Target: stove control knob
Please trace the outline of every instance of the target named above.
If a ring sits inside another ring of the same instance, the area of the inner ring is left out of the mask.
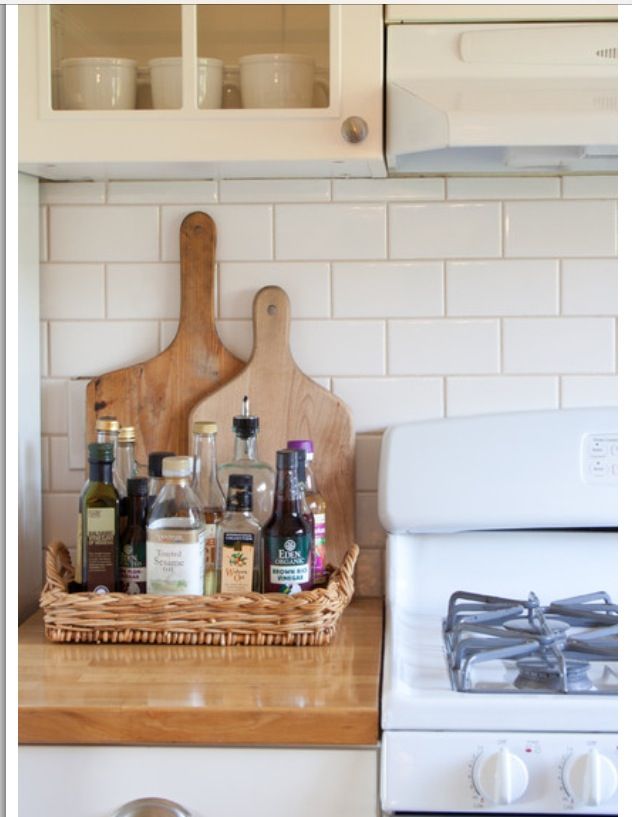
[[[610,759],[599,753],[596,748],[591,748],[587,753],[569,757],[563,768],[563,780],[565,788],[569,794],[577,804],[589,806],[597,806],[611,799],[617,790],[618,780],[617,769]]]
[[[505,747],[501,747],[498,751],[490,755],[483,754],[476,759],[473,772],[473,782],[480,795],[494,805],[505,805],[518,801],[525,791],[528,783],[528,770],[523,761]]]

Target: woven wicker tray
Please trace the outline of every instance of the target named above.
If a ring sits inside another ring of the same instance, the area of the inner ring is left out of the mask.
[[[117,593],[99,595],[89,592],[68,594],[67,585],[74,575],[69,552],[63,543],[55,542],[46,549],[46,580],[40,599],[40,605],[44,612],[45,634],[50,641],[69,643],[131,643],[209,645],[252,645],[311,646],[328,644],[334,636],[337,623],[354,593],[353,572],[360,549],[354,544],[349,548],[339,568],[333,570],[326,587],[287,596],[275,593],[266,594],[252,593],[242,595],[184,596],[132,595]]]

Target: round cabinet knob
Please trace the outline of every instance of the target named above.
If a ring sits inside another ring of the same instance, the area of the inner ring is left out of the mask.
[[[566,761],[563,771],[563,782],[568,793],[577,804],[589,806],[597,806],[611,799],[617,790],[618,780],[617,769],[610,759],[600,753],[593,747],[586,753],[576,756],[572,756]]]
[[[141,798],[127,803],[119,808],[111,817],[191,817],[190,813],[187,809],[172,801],[160,798]]]
[[[358,116],[352,116],[347,118],[342,122],[341,131],[343,138],[350,143],[357,143],[362,141],[367,137],[369,130],[367,122],[362,118]]]
[[[528,769],[521,759],[509,751],[505,746],[490,755],[482,755],[477,759],[474,768],[473,781],[478,793],[491,803],[497,805],[505,805],[519,800],[526,790],[528,783]]]

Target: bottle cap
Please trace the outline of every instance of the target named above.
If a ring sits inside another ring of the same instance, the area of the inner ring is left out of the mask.
[[[116,418],[109,416],[104,416],[96,419],[96,431],[119,431],[120,427],[120,423]]]
[[[94,463],[112,463],[114,459],[114,448],[112,443],[90,443],[88,446],[88,461]]]
[[[196,434],[201,434],[205,435],[216,434],[218,429],[217,423],[212,421],[204,420],[194,422],[192,430]]]
[[[174,457],[176,452],[168,451],[157,451],[149,453],[148,462],[148,472],[151,477],[163,477],[162,468],[163,460],[168,457]]]
[[[128,426],[126,427],[121,427],[119,431],[119,443],[132,442],[136,441],[135,426]]]
[[[191,475],[193,471],[193,457],[187,456],[173,456],[164,458],[162,462],[162,473],[164,477],[187,477]]]
[[[251,475],[243,474],[230,474],[228,484],[228,492],[227,507],[230,511],[239,509],[248,511],[252,510],[252,489],[253,481]]]
[[[301,440],[292,440],[288,441],[287,446],[288,449],[297,450],[303,450],[308,453],[313,453],[314,449],[312,440],[308,439]]]
[[[277,470],[297,469],[298,465],[298,454],[296,450],[290,449],[281,449],[276,452],[276,466]]]
[[[233,422],[232,429],[238,438],[243,439],[247,439],[257,434],[259,427],[259,418],[249,414],[249,400],[246,394],[242,401],[242,414],[233,417]]]
[[[132,477],[127,479],[127,486],[128,496],[146,496],[148,493],[148,479],[145,477]]]

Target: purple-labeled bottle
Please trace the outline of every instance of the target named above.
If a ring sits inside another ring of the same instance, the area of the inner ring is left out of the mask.
[[[306,451],[304,489],[307,506],[313,516],[314,532],[314,586],[322,586],[327,583],[326,558],[326,502],[318,489],[312,467],[314,456],[314,449],[312,440],[292,440],[287,443],[288,449]]]
[[[273,513],[263,530],[262,535],[264,546],[264,592],[279,592],[291,595],[313,587],[313,538],[311,520],[303,513],[300,490],[298,482],[298,455],[295,450],[283,449],[276,452],[276,478]]]

